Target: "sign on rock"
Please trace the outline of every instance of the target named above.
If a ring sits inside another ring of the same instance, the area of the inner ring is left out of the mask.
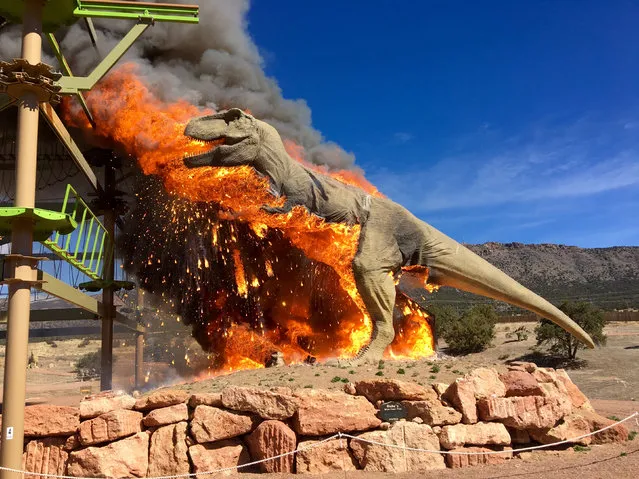
[[[406,407],[402,404],[398,402],[384,402],[380,407],[380,417],[383,421],[388,422],[393,422],[407,417],[407,411]]]

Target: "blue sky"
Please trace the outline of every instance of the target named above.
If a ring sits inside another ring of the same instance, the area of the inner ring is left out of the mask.
[[[249,30],[264,57],[267,74],[277,79],[286,98],[304,98],[312,109],[314,126],[355,156],[358,164],[381,191],[410,209],[413,213],[458,240],[469,243],[494,242],[559,243],[590,247],[639,244],[639,3],[630,1],[555,0],[551,1],[333,1],[313,2],[281,0],[276,2],[254,0],[249,16]]]

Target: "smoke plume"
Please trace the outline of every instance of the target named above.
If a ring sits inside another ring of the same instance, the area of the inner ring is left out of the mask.
[[[285,99],[275,79],[267,77],[263,69],[264,61],[248,32],[247,15],[250,5],[250,0],[200,0],[200,21],[199,25],[158,23],[148,29],[123,58],[139,65],[139,72],[148,84],[167,101],[184,99],[199,106],[208,106],[217,110],[235,107],[251,110],[251,114],[275,126],[283,137],[294,141],[304,148],[307,161],[333,169],[353,169],[355,158],[334,143],[326,142],[321,133],[312,126],[310,109],[304,100]],[[99,53],[93,48],[83,22],[78,22],[69,28],[56,34],[75,74],[87,74],[100,59]],[[130,21],[96,20],[95,25],[98,32],[99,51],[107,53],[130,28]],[[0,35],[0,58],[13,58],[19,56],[20,42],[20,26],[4,27]],[[53,56],[45,54],[42,60],[57,65]],[[192,0],[171,0],[178,3],[192,3]]]

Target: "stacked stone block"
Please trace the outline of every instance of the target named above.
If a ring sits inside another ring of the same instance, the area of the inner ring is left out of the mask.
[[[204,479],[206,472],[228,468],[227,474],[235,473],[234,467],[258,461],[240,472],[319,473],[359,469],[384,472],[406,472],[500,463],[513,457],[512,449],[525,444],[549,444],[583,435],[613,423],[594,412],[588,400],[563,370],[540,368],[531,363],[515,363],[507,373],[499,374],[493,369],[480,367],[449,385],[422,386],[412,383],[387,379],[371,379],[347,385],[345,392],[309,389],[230,387],[219,393],[192,394],[182,390],[158,390],[137,400],[127,395],[102,394],[84,399],[78,408],[40,405],[26,407],[23,467],[30,472],[88,477],[149,477],[193,473]],[[583,445],[625,441],[629,432],[622,424],[599,434],[579,440]],[[407,418],[393,424],[381,422],[379,408],[386,401],[400,401],[407,410]],[[476,455],[442,455],[435,451],[480,452]],[[339,432],[355,438],[326,439]],[[430,453],[406,450],[401,447],[425,449]],[[271,459],[298,449],[297,453]],[[391,448],[378,443],[400,446]]]

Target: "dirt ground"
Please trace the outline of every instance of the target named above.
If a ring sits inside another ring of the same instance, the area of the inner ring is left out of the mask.
[[[149,387],[172,385],[192,391],[218,391],[230,385],[283,386],[294,388],[314,388],[343,389],[344,383],[375,377],[393,378],[425,384],[438,382],[447,383],[477,367],[488,366],[504,371],[508,360],[533,360],[542,366],[547,356],[535,356],[534,323],[497,324],[497,334],[492,347],[483,352],[460,357],[447,356],[443,347],[438,358],[418,361],[403,361],[385,360],[383,364],[354,367],[331,365],[296,365],[240,372],[193,381],[193,377],[179,376],[167,361],[144,365]],[[584,361],[579,368],[569,368],[568,372],[572,379],[592,401],[594,407],[605,417],[623,418],[638,410],[639,388],[639,323],[612,323],[606,326],[608,341],[606,347],[581,351],[578,356]],[[639,476],[639,438],[622,445],[597,446],[586,452],[574,452],[571,448],[563,452],[538,452],[525,459],[514,459],[503,465],[428,473],[430,477],[541,477],[622,478]],[[37,359],[38,367],[28,370],[27,398],[29,403],[47,403],[76,405],[84,395],[99,390],[99,380],[79,381],[74,365],[81,356],[98,350],[100,340],[77,338],[32,342],[29,349]],[[114,388],[133,391],[134,351],[132,342],[116,338],[114,374]],[[390,475],[357,472],[323,477],[382,478]],[[511,333],[520,326],[525,326],[530,332],[526,341],[516,341]],[[639,431],[639,423],[632,421],[626,423],[630,430]],[[0,345],[0,367],[4,367],[4,345]],[[398,474],[396,478],[415,478],[414,474]],[[188,354],[195,358],[196,354],[192,349]]]

